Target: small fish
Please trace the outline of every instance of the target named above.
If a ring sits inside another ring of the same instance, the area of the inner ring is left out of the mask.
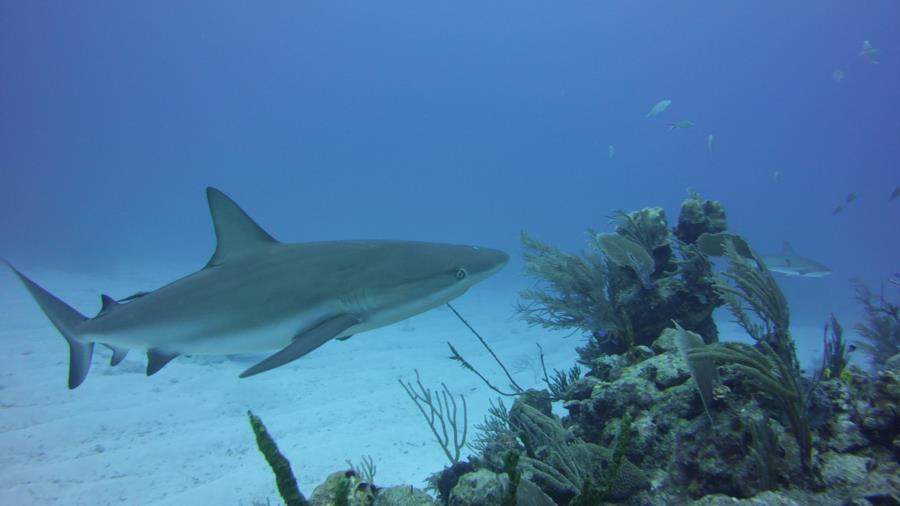
[[[845,73],[843,70],[837,69],[833,71],[832,76],[833,80],[838,83],[842,81],[845,77]]]
[[[608,147],[608,154],[610,159],[612,159],[613,158],[615,154],[615,150],[614,146],[610,144]]]
[[[683,119],[676,122],[666,124],[669,126],[669,130],[680,129],[688,129],[693,127],[694,123],[690,120],[686,119]]]
[[[844,210],[844,206],[843,205],[839,205],[834,209],[833,214],[834,215],[840,214]]]
[[[711,153],[714,152],[715,142],[715,140],[713,134],[709,134],[707,140],[708,151]]]
[[[851,203],[856,200],[858,195],[857,194],[856,192],[852,192],[847,195],[846,201],[848,204]]]
[[[777,170],[773,172],[773,180],[777,182],[780,178],[780,171]]]
[[[859,55],[860,56],[865,56],[870,64],[880,64],[877,54],[879,51],[875,49],[869,40],[863,40],[863,48]]]
[[[900,196],[900,187],[896,187],[892,193],[891,194],[888,200],[891,201],[895,199]]]
[[[665,111],[671,104],[671,100],[667,99],[664,99],[655,104],[651,109],[645,116],[645,118],[650,118],[655,116]]]

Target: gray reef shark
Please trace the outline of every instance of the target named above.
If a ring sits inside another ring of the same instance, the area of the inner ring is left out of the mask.
[[[113,349],[112,366],[121,362],[130,347],[148,350],[147,376],[157,372],[178,355],[216,355],[279,350],[239,375],[243,378],[286,364],[308,353],[332,339],[348,339],[351,335],[397,322],[443,304],[465,293],[470,287],[500,270],[510,258],[502,251],[471,246],[407,241],[379,240],[336,241],[281,244],[260,227],[230,198],[212,187],[206,191],[217,240],[216,250],[206,267],[156,290],[117,301],[103,294],[101,312],[89,319],[13,268],[45,314],[68,342],[70,353],[68,387],[77,388],[88,374],[95,342]]]
[[[831,274],[832,272],[830,268],[814,260],[804,257],[795,254],[790,244],[785,241],[783,245],[783,250],[781,255],[777,255],[763,256],[762,258],[767,268],[771,271],[790,276],[813,277],[823,277]]]

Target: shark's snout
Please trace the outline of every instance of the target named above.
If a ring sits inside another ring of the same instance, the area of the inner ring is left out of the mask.
[[[478,273],[482,278],[487,277],[501,270],[509,261],[509,255],[503,251],[489,248],[476,248],[477,252],[476,258],[473,260],[471,268],[474,272]]]

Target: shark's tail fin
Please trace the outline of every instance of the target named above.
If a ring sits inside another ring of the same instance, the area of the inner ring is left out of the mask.
[[[68,387],[73,390],[84,381],[90,367],[94,343],[85,343],[77,339],[74,329],[87,318],[18,271],[10,266],[31,294],[46,315],[64,337],[69,345],[70,355],[70,361]]]

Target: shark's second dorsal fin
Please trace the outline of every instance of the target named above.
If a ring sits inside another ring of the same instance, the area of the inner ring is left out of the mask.
[[[206,191],[217,240],[217,244],[215,252],[206,267],[220,264],[229,258],[264,245],[274,244],[278,242],[257,224],[230,198],[222,192],[209,186]]]

